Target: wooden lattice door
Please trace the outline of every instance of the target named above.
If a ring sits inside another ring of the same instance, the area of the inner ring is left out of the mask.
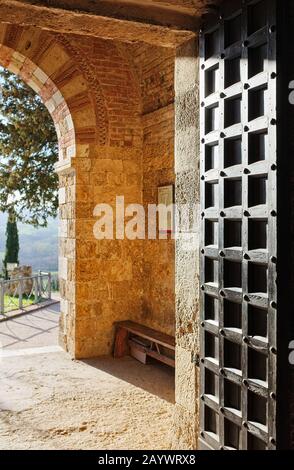
[[[276,49],[275,0],[239,1],[223,3],[220,15],[202,31],[200,40],[201,150],[201,333],[200,449],[276,449],[276,368],[277,356],[276,319],[277,315],[276,280],[276,103]]]

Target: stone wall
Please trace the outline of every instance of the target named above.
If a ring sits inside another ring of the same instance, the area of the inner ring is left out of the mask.
[[[143,247],[144,259],[143,271],[144,281],[143,308],[142,316],[144,323],[154,328],[169,334],[175,335],[175,280],[175,242],[168,233],[168,239],[146,240]],[[173,184],[175,180],[174,171],[174,106],[172,104],[143,116],[144,134],[143,195],[146,212],[148,204],[158,204],[158,186]]]
[[[199,430],[198,401],[199,370],[196,365],[195,360],[199,351],[198,331],[199,299],[199,244],[197,226],[190,226],[189,218],[181,225],[176,247],[176,387],[175,425],[174,442],[175,448],[188,449],[196,449]],[[176,182],[176,204],[197,204],[199,213],[199,170],[198,107],[198,54],[196,43],[192,41],[178,49],[175,64],[175,112],[176,116],[175,129],[175,160]]]
[[[116,240],[98,240],[94,238],[93,230],[96,219],[93,214],[95,206],[101,203],[108,203],[115,209],[116,196],[124,196],[126,204],[142,202],[142,136],[140,116],[140,95],[130,71],[129,63],[116,45],[108,41],[71,38],[71,48],[79,51],[81,57],[91,57],[88,66],[89,80],[94,91],[92,98],[96,98],[94,114],[85,114],[84,119],[87,123],[99,123],[101,137],[103,126],[107,129],[103,143],[95,138],[89,139],[89,135],[84,135],[77,143],[80,150],[80,159],[75,159],[76,189],[76,280],[75,287],[76,303],[75,339],[76,337],[75,353],[76,357],[87,357],[110,353],[112,349],[114,328],[114,321],[128,319],[138,319],[141,313],[142,283],[142,241]],[[98,92],[95,86],[99,86],[100,96],[106,107],[104,123],[99,121],[99,109],[100,101],[93,95]]]
[[[158,204],[158,187],[163,185],[174,184],[175,180],[174,169],[174,51],[172,50],[141,45],[130,48],[140,82],[142,98],[143,155],[143,202],[147,214],[148,204]],[[169,235],[168,240],[145,240],[143,246],[143,297],[141,322],[151,327],[169,334],[174,335],[175,331],[175,290],[174,279],[175,275],[174,262],[175,243]]]
[[[23,28],[11,25],[0,24],[0,63],[19,75],[42,97],[50,112],[56,127],[60,149],[60,158],[57,167],[60,177],[60,234],[61,322],[60,336],[62,344],[75,357],[87,357],[111,352],[113,324],[116,319],[137,318],[141,311],[142,247],[134,242],[131,247],[128,241],[97,242],[92,234],[95,220],[93,213],[96,204],[103,202],[113,203],[115,195],[125,195],[126,203],[142,201],[142,130],[140,112],[140,90],[132,75],[130,65],[115,43],[98,39],[58,34],[50,34],[35,28]]]
[[[88,357],[111,353],[114,332],[113,323],[118,320],[133,319],[170,333],[174,332],[174,247],[172,241],[112,240],[95,240],[93,230],[96,219],[92,213],[98,203],[108,203],[114,206],[116,196],[124,196],[125,204],[157,201],[157,185],[174,183],[173,162],[173,105],[174,95],[173,86],[174,54],[172,50],[143,45],[129,46],[92,37],[48,33],[35,28],[23,28],[11,25],[0,25],[0,60],[3,65],[19,75],[40,94],[48,108],[55,123],[61,154],[57,168],[60,178],[60,236],[59,259],[61,298],[61,318],[60,341],[74,357]]]

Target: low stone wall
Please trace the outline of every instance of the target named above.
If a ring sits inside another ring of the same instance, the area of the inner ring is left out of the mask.
[[[23,280],[22,286],[23,286],[22,290],[22,294],[24,295],[28,295],[31,293],[33,286],[33,280],[31,279],[26,279],[32,276],[32,267],[30,266],[20,266],[8,272],[8,275],[10,279],[12,279],[27,278]],[[16,283],[10,283],[9,286],[9,290],[7,293],[10,295],[15,295],[19,287],[19,282],[14,282]]]

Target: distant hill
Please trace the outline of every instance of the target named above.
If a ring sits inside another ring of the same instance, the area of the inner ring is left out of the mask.
[[[34,271],[40,270],[53,272],[58,271],[58,219],[50,219],[47,228],[41,228],[37,229],[29,225],[22,224],[18,224],[20,243],[20,263],[26,265],[32,265]],[[0,264],[2,267],[2,261],[4,256],[5,246],[5,233],[7,217],[5,214],[0,213]]]

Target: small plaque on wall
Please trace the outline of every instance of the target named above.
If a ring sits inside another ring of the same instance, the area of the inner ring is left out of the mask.
[[[158,221],[159,233],[164,234],[173,232],[174,214],[173,206],[174,200],[174,185],[167,185],[158,187]]]

